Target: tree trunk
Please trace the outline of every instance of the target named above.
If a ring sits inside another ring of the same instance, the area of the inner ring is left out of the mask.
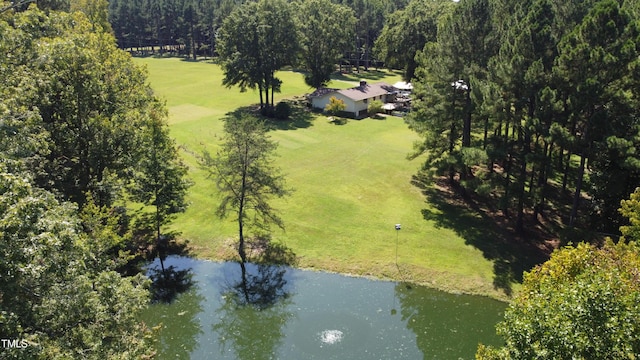
[[[510,186],[511,188],[510,179],[510,173],[512,160],[511,156],[511,152],[508,152],[504,169],[505,176],[504,181],[504,189],[502,209],[503,212],[508,219],[509,215],[509,208]]]
[[[483,145],[483,149],[487,150],[486,149],[488,140],[489,120],[489,117],[487,116],[485,117],[484,126],[484,130]]]
[[[248,289],[247,272],[245,262],[241,262],[240,264],[241,268],[241,273],[242,281],[241,285],[243,294],[245,299],[245,302],[247,305],[250,304],[249,287]]]
[[[155,204],[156,210],[155,218],[156,236],[156,240],[158,252],[158,256],[160,260],[161,269],[162,271],[163,277],[166,277],[166,273],[164,264],[163,255],[163,245],[161,237],[161,216],[159,206],[157,205],[158,193],[158,187],[157,184],[154,188],[154,196],[156,200],[156,206]],[[154,158],[155,156],[155,147],[154,149]]]
[[[581,191],[583,181],[586,159],[584,152],[581,156],[580,165],[578,169],[578,177],[576,183],[576,189],[574,195],[573,204],[570,216],[569,223],[569,227],[573,227],[575,223],[577,216],[579,204],[580,203]]]
[[[523,226],[524,208],[525,190],[525,186],[527,171],[527,162],[526,158],[528,154],[529,142],[529,138],[528,131],[525,130],[524,140],[522,144],[521,166],[520,171],[518,182],[518,203],[517,208],[516,231],[521,234],[524,229]]]
[[[449,139],[449,154],[452,154],[455,146],[455,142],[456,138],[455,133],[456,128],[455,123],[456,119],[455,118],[456,96],[456,87],[452,85],[452,91],[451,114],[451,119]],[[454,181],[455,171],[453,165],[450,165],[449,170],[449,181],[451,185],[454,185]]]
[[[564,165],[564,169],[562,183],[562,187],[563,191],[567,191],[568,179],[568,175],[571,169],[570,163],[571,161],[572,152],[570,149],[567,154],[566,159]]]
[[[275,105],[274,102],[275,85],[276,83],[274,79],[275,75],[274,74],[270,74],[270,79],[272,87],[271,90],[271,108],[273,109]]]
[[[240,191],[240,197],[238,207],[238,227],[239,235],[238,252],[242,263],[244,264],[247,260],[245,249],[244,228],[244,210],[246,198],[247,183],[248,169],[248,150],[245,146],[243,157],[244,156],[243,166],[242,173],[242,179]]]
[[[552,151],[553,147],[552,144],[545,141],[544,148],[544,162],[542,165],[537,182],[537,186],[540,190],[539,191],[539,196],[537,204],[534,207],[534,212],[533,216],[535,221],[537,221],[539,215],[544,217],[544,204],[546,200],[546,196],[548,176],[550,164],[552,163]]]
[[[472,118],[471,109],[471,99],[470,94],[471,90],[469,86],[468,81],[465,81],[465,84],[467,84],[468,89],[464,92],[466,93],[465,114],[463,125],[462,144],[463,147],[471,147],[471,122]]]

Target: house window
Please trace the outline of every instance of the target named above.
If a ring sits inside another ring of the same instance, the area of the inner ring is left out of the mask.
[[[364,99],[363,101],[366,105],[368,103],[368,99]]]

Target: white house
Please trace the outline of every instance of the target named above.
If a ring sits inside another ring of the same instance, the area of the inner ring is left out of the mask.
[[[365,81],[361,81],[359,86],[353,88],[341,90],[337,89],[321,88],[317,90],[309,96],[310,101],[313,108],[324,109],[329,102],[332,96],[343,101],[346,106],[345,112],[349,113],[358,118],[367,113],[367,108],[370,101],[379,100],[383,103],[392,102],[396,91],[397,90],[387,83],[381,82],[368,85]]]

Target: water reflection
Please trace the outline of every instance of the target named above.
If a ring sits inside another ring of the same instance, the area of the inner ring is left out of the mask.
[[[418,286],[408,287],[404,284],[349,277],[336,274],[298,270],[287,267],[246,264],[245,273],[239,263],[220,263],[169,256],[166,267],[175,266],[177,271],[191,269],[193,287],[184,293],[177,295],[171,304],[158,303],[147,309],[143,320],[150,326],[161,324],[162,330],[158,335],[158,359],[190,358],[195,359],[295,359],[316,360],[345,359],[354,360],[385,359],[473,359],[478,342],[498,346],[502,342],[495,334],[494,326],[501,318],[505,304],[481,297],[448,294]]]
[[[394,287],[401,307],[400,314],[407,327],[416,335],[416,344],[423,354],[424,359],[438,359],[445,358],[450,359],[469,358],[469,354],[474,354],[478,343],[468,339],[491,339],[495,334],[494,325],[502,319],[502,313],[494,310],[504,305],[489,298],[447,294],[424,288],[411,286],[401,283]]]
[[[285,276],[287,268],[283,266],[274,266],[239,263],[240,274],[233,274],[231,279],[227,281],[223,289],[221,307],[215,311],[219,321],[212,326],[212,331],[217,334],[220,351],[220,355],[224,355],[231,351],[235,354],[234,358],[250,360],[271,359],[281,345],[284,337],[284,329],[289,319],[295,315],[289,309],[291,303],[288,282]]]
[[[172,262],[177,259],[184,260],[165,267],[162,261],[158,265],[158,259],[147,268],[147,276],[152,280],[151,289],[152,301],[153,305],[145,315],[144,320],[151,326],[157,328],[157,334],[154,345],[159,354],[176,358],[189,358],[191,353],[198,348],[198,338],[203,332],[197,315],[203,311],[202,304],[206,299],[191,287],[195,286],[193,269],[187,258],[171,256]]]
[[[158,329],[154,346],[161,358],[172,359],[190,359],[192,354],[202,345],[199,341],[200,336],[204,334],[199,318],[199,314],[204,310],[203,305],[206,298],[196,291],[189,291],[182,294],[171,303],[158,303],[152,306],[142,319],[150,326],[157,327]]]
[[[152,280],[151,288],[152,302],[155,303],[160,302],[167,303],[171,303],[178,295],[187,291],[193,286],[193,273],[191,268],[179,269],[175,266],[164,267],[163,264],[160,268],[154,267],[147,268],[147,276]]]
[[[274,266],[261,264],[243,263],[239,263],[240,275],[228,280],[222,291],[225,295],[225,297],[229,297],[235,301],[238,306],[251,305],[260,308],[266,308],[276,303],[280,299],[289,297],[287,282],[285,276],[287,267],[283,266]]]

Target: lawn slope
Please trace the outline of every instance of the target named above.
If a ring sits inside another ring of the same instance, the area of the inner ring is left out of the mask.
[[[323,115],[310,114],[296,123],[280,124],[279,129],[269,132],[272,139],[279,143],[277,163],[286,175],[288,185],[295,190],[293,195],[274,204],[282,213],[287,231],[274,230],[273,238],[291,248],[298,258],[301,267],[417,282],[448,290],[502,297],[502,293],[494,289],[494,264],[453,229],[441,226],[425,218],[424,213],[434,214],[440,211],[427,203],[421,191],[409,182],[421,163],[405,160],[417,136],[398,118],[351,120],[342,125],[330,124]],[[226,88],[221,85],[222,73],[218,66],[207,62],[192,62],[175,59],[142,58],[135,61],[147,65],[151,87],[166,102],[169,109],[171,130],[190,169],[190,178],[195,182],[189,194],[190,206],[186,213],[180,215],[173,226],[189,241],[198,257],[217,259],[235,236],[235,224],[230,220],[219,220],[214,213],[219,200],[214,184],[197,165],[196,156],[206,150],[214,153],[222,133],[221,117],[227,112],[256,103],[259,97],[255,91],[240,92],[238,88]],[[283,80],[282,93],[276,95],[277,99],[299,96],[311,91],[304,83],[302,74],[294,72],[281,72],[277,75]],[[392,73],[374,72],[352,76],[343,76],[330,86],[347,87],[361,77],[374,81],[383,80],[393,84],[400,77]],[[399,233],[393,228],[396,223],[403,224]]]

